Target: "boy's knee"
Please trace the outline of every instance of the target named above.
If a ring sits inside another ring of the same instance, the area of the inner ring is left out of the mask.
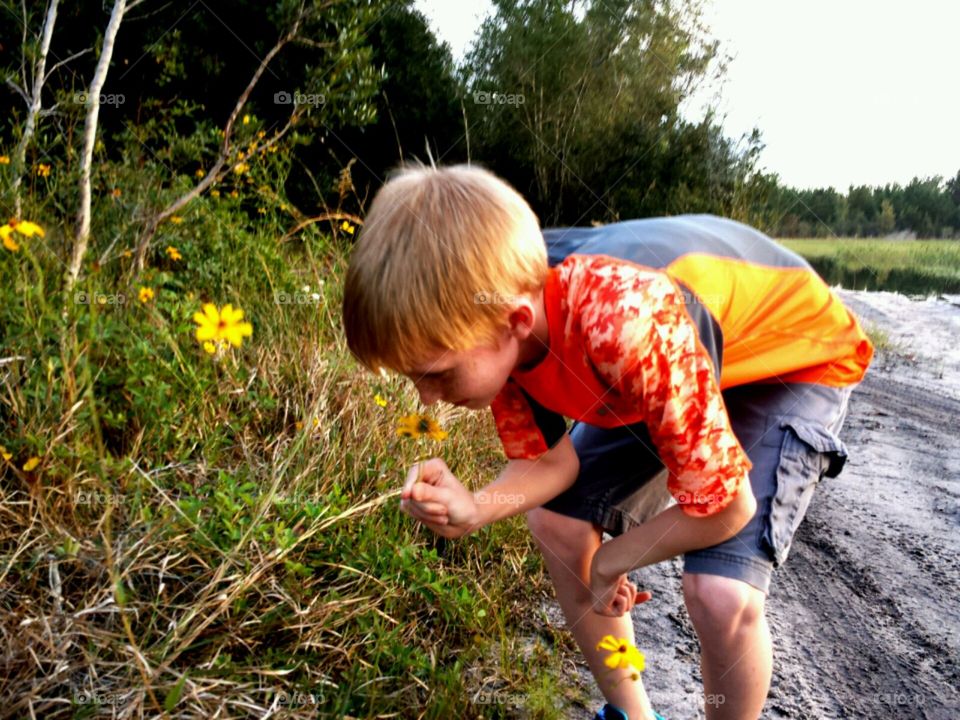
[[[526,513],[528,527],[542,552],[547,552],[565,559],[581,557],[586,553],[592,553],[599,541],[599,532],[595,530],[591,523],[566,516],[541,508],[536,508]]]
[[[745,631],[750,632],[764,617],[765,595],[759,590],[742,581],[715,575],[695,573],[686,573],[683,577],[683,591],[688,612],[695,627],[700,634],[706,633],[716,637],[730,637]]]

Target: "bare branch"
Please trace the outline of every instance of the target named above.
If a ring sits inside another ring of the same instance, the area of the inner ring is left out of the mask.
[[[81,56],[89,52],[93,52],[91,48],[87,48],[72,55],[54,64],[47,72],[44,78],[44,82],[60,67]]]
[[[303,6],[289,31],[281,37],[263,59],[240,96],[223,129],[223,140],[219,154],[213,166],[199,183],[149,220],[138,243],[133,266],[136,271],[142,270],[148,247],[160,224],[167,218],[176,213],[226,174],[231,168],[226,167],[230,154],[232,133],[235,122],[242,112],[253,90],[269,64],[285,45],[295,39],[304,16]],[[265,149],[279,140],[301,114],[295,106],[287,124],[281,132],[275,135],[267,142],[255,147],[252,152]]]

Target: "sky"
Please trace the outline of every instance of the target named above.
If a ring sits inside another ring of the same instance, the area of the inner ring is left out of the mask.
[[[831,186],[845,192],[849,185],[907,184],[914,176],[955,176],[960,170],[960,65],[955,49],[960,25],[960,3],[949,0],[805,0],[705,0],[704,18],[725,54],[732,57],[721,85],[703,86],[683,107],[688,119],[698,120],[711,105],[721,117],[727,135],[736,138],[757,126],[765,144],[759,163],[764,170],[777,173],[784,183],[799,187]],[[426,15],[437,37],[449,44],[458,63],[486,15],[493,9],[490,0],[416,0],[416,6]]]

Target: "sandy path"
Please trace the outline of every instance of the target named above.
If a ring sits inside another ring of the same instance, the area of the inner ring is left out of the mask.
[[[960,310],[956,298],[916,301],[889,293],[842,293],[845,301],[866,321],[886,330],[898,349],[879,356],[865,381],[855,391],[842,435],[851,457],[840,477],[823,480],[795,539],[786,565],[776,573],[767,609],[774,638],[775,670],[763,718],[960,718],[960,428]],[[656,600],[633,611],[638,644],[649,660],[644,680],[655,708],[669,720],[703,718],[698,642],[681,601],[679,559],[637,572],[638,583],[654,591]],[[592,717],[594,707],[570,710],[569,717]]]

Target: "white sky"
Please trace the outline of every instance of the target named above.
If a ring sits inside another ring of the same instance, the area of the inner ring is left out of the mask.
[[[907,183],[914,175],[954,177],[960,169],[960,64],[956,51],[960,36],[960,1],[938,0],[706,0],[705,18],[725,53],[733,56],[721,88],[703,88],[687,107],[688,118],[697,119],[719,94],[718,113],[724,116],[725,132],[734,138],[758,126],[766,146],[759,163],[767,170],[778,173],[785,183],[801,187],[833,186],[845,192],[849,184],[881,185],[890,182]],[[490,0],[416,0],[416,5],[429,19],[436,35],[451,46],[455,59],[459,62],[483,19],[493,9]]]

